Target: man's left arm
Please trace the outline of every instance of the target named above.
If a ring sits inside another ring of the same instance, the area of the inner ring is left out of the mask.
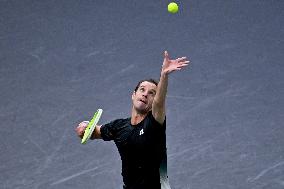
[[[174,60],[170,60],[167,50],[164,54],[164,59],[159,82],[157,88],[156,95],[155,95],[152,107],[152,113],[154,118],[162,125],[165,119],[166,112],[165,108],[166,98],[168,83],[168,78],[170,73],[181,69],[189,64],[189,61],[184,57],[178,58]]]
[[[165,107],[165,103],[167,91],[168,83],[168,74],[164,72],[162,70],[157,88],[156,94],[153,103],[152,108],[152,112],[153,116],[157,122],[158,121],[161,125],[163,125],[165,118],[166,113]]]

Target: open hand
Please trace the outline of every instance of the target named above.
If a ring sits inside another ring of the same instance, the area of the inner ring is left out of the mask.
[[[172,60],[170,60],[169,55],[167,51],[165,51],[164,54],[164,59],[163,63],[162,70],[164,73],[168,74],[174,71],[179,70],[180,70],[188,65],[190,61],[188,61],[186,57],[183,57]]]

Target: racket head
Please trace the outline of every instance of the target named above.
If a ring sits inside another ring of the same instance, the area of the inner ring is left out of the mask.
[[[102,109],[98,109],[95,113],[93,117],[89,123],[88,124],[88,125],[85,130],[84,133],[83,137],[81,141],[81,144],[86,144],[86,143],[90,138],[96,126],[99,121],[103,111]]]

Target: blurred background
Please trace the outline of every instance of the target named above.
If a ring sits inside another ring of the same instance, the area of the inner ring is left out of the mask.
[[[216,0],[192,0],[176,1],[180,8],[177,14],[167,13],[167,6],[170,1],[131,0],[80,0],[0,0],[0,129],[0,189],[115,189],[122,188],[121,164],[119,155],[114,143],[100,140],[92,141],[86,145],[82,145],[74,130],[80,121],[91,119],[94,112],[101,107],[104,111],[100,124],[119,118],[129,117],[131,109],[131,94],[139,80],[150,77],[158,80],[163,59],[163,52],[167,49],[172,59],[186,55],[192,63],[186,69],[170,75],[167,100],[167,123],[168,173],[172,189],[284,189],[284,86],[283,77],[284,1],[278,0],[236,0],[232,1]]]

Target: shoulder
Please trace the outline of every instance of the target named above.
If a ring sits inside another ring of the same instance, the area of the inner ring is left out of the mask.
[[[126,124],[128,122],[129,118],[120,118],[122,119],[117,119],[110,121],[110,122],[103,125],[101,126],[104,127],[119,127]]]
[[[159,126],[166,126],[166,115],[163,122],[161,123],[157,120],[156,119],[154,116],[152,111],[150,111],[149,113],[148,111],[147,119],[153,124]]]
[[[100,131],[102,139],[106,141],[113,140],[117,137],[117,133],[118,133],[125,128],[128,122],[128,119],[116,119],[112,121],[103,125],[100,127]]]

